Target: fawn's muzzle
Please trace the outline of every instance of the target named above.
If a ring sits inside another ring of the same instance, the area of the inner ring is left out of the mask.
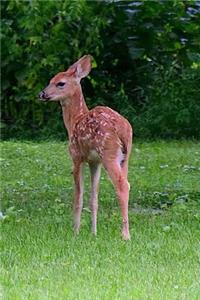
[[[43,101],[48,101],[50,99],[46,93],[44,92],[46,91],[41,91],[39,94],[39,99]]]

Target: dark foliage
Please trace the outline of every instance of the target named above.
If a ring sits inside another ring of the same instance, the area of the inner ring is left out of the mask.
[[[200,86],[199,82],[200,68],[200,41],[199,37],[200,27],[200,1],[194,1],[89,1],[85,0],[45,1],[21,1],[13,0],[1,2],[2,22],[1,36],[2,44],[2,82],[1,123],[3,138],[15,137],[32,138],[47,138],[51,135],[60,139],[65,136],[59,105],[54,103],[43,105],[37,99],[39,91],[45,86],[50,78],[59,71],[65,70],[69,65],[82,55],[88,53],[92,54],[94,58],[94,67],[89,77],[83,81],[83,88],[89,108],[98,104],[107,105],[119,111],[134,124],[136,136],[151,138],[159,137],[168,138],[192,137],[199,138],[200,126]]]

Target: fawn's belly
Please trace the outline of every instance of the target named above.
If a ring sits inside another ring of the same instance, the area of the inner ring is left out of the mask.
[[[85,160],[90,163],[93,162],[100,162],[101,160],[99,153],[95,150],[90,150],[88,154],[87,156],[86,154]]]
[[[70,144],[69,148],[71,156],[72,156],[73,160],[80,160],[91,163],[93,162],[96,163],[101,162],[102,154],[102,150],[103,150],[99,145],[95,145],[91,140],[86,142],[84,139],[83,141],[80,137],[79,141],[78,141],[74,143],[70,143]]]

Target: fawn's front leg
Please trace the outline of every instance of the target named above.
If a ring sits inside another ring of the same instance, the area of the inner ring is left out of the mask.
[[[91,191],[90,202],[90,206],[92,214],[92,233],[96,235],[97,233],[97,221],[98,203],[98,197],[99,183],[101,171],[101,164],[97,163],[91,163],[89,164],[91,176]]]
[[[73,173],[75,186],[74,205],[74,228],[76,233],[79,233],[81,216],[81,213],[83,205],[83,163],[81,162],[74,162],[74,166]]]

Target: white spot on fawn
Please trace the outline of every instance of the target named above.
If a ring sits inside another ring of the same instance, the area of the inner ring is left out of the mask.
[[[118,165],[121,167],[122,160],[123,162],[125,158],[125,154],[122,152],[121,147],[118,151],[116,160],[117,160]]]

